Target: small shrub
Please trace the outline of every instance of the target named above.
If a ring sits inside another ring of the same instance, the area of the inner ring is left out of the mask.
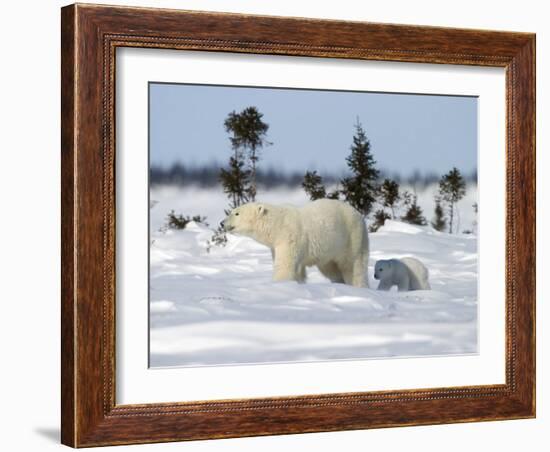
[[[412,202],[409,206],[404,216],[401,217],[402,221],[415,225],[419,225],[423,226],[428,224],[423,214],[422,209],[418,206],[416,197],[415,195]]]
[[[392,216],[392,220],[396,218],[395,214],[395,210],[398,204],[401,200],[401,196],[399,190],[399,184],[392,180],[386,178],[380,187],[380,194],[382,202],[384,207],[390,208]]]
[[[391,219],[391,216],[386,212],[382,209],[380,209],[375,212],[374,217],[374,222],[370,225],[369,230],[369,232],[374,232],[378,231],[378,229],[384,225],[386,220]]]
[[[435,201],[434,218],[431,223],[432,227],[438,231],[443,232],[447,226],[447,222],[445,216],[444,211],[441,204],[441,199],[438,197],[436,197]]]
[[[181,230],[185,229],[188,224],[192,221],[198,223],[208,226],[208,224],[206,221],[206,217],[198,215],[194,215],[193,217],[185,216],[185,217],[181,214],[176,214],[174,210],[171,210],[167,216],[167,220],[165,225],[166,229],[172,229]]]
[[[305,191],[309,197],[311,201],[324,198],[327,196],[326,190],[321,176],[315,171],[307,171],[304,176],[302,186]]]
[[[340,190],[336,189],[332,191],[327,193],[326,198],[335,200],[339,200],[340,196]]]
[[[227,235],[226,232],[222,226],[220,225],[214,232],[214,233],[211,238],[207,243],[207,252],[210,252],[212,246],[225,247],[228,241]]]

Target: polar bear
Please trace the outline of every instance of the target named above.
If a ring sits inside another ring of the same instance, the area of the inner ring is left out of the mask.
[[[274,205],[262,203],[248,203],[233,209],[222,223],[222,227],[229,232],[249,237],[271,248],[274,267],[273,277],[275,281],[290,280],[306,282],[306,267],[317,266],[322,274],[333,282],[343,283],[359,287],[368,287],[367,273],[369,252],[368,235],[362,215],[351,206],[339,200],[319,199],[301,207]]]
[[[429,290],[430,286],[428,280],[428,269],[417,259],[410,257],[400,259],[378,260],[375,265],[374,279],[380,280],[378,290],[390,290],[392,286],[397,285],[399,291],[420,290]]]

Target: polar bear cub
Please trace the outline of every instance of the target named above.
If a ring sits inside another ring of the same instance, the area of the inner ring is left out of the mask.
[[[400,259],[378,260],[375,265],[374,279],[380,280],[378,290],[390,290],[392,286],[397,285],[399,291],[422,290],[429,290],[430,286],[428,279],[428,270],[422,262],[417,259],[410,257]]]
[[[359,287],[368,287],[367,275],[369,252],[368,235],[362,215],[351,206],[339,200],[319,199],[301,207],[275,205],[262,203],[249,203],[233,209],[222,223],[225,230],[232,233],[247,236],[269,247],[272,253],[274,267],[273,276],[274,281],[291,280],[302,282],[306,281],[306,267],[317,266],[321,273],[333,282],[343,283]]]

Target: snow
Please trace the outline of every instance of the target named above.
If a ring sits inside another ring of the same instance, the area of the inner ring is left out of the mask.
[[[472,234],[448,234],[435,231],[429,226],[416,226],[389,220],[378,232],[370,234],[369,289],[331,283],[314,268],[308,268],[308,283],[272,282],[272,259],[269,249],[247,238],[230,235],[226,247],[207,246],[212,230],[222,218],[227,201],[224,195],[214,189],[162,187],[152,189],[151,199],[157,201],[151,211],[150,288],[150,363],[152,367],[260,363],[448,355],[477,353],[477,237]],[[432,290],[398,293],[395,288],[388,293],[375,290],[378,283],[372,278],[375,260],[415,256],[429,268]],[[211,227],[192,222],[183,230],[163,230],[162,225],[166,215],[172,209],[185,215],[206,214]],[[308,200],[301,190],[277,189],[260,199],[267,202],[301,204]],[[464,227],[470,227],[474,219],[467,212],[475,200],[475,189],[460,206]],[[433,208],[433,190],[419,195],[419,203],[428,217]]]
[[[224,217],[224,209],[228,207],[227,197],[219,187],[213,188],[166,186],[157,186],[151,189],[150,198],[154,206],[151,210],[151,229],[159,229],[165,222],[165,218],[169,211],[173,209],[177,213],[191,216],[197,214],[206,216],[208,223],[215,228]],[[308,201],[308,197],[302,189],[290,188],[279,188],[267,190],[260,190],[258,194],[258,201],[279,204],[286,203],[296,205],[302,205]],[[468,184],[466,196],[458,204],[458,213],[459,231],[472,230],[475,219],[473,204],[477,202],[477,187]],[[417,189],[418,203],[428,221],[433,218],[434,204],[434,198],[438,190],[438,185],[434,184],[422,189]],[[414,191],[412,187],[404,186],[400,190]],[[328,192],[337,187],[327,187]]]

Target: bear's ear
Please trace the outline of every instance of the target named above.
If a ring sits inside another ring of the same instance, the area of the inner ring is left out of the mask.
[[[263,215],[267,213],[267,211],[266,207],[262,204],[261,203],[258,207],[258,213]]]

